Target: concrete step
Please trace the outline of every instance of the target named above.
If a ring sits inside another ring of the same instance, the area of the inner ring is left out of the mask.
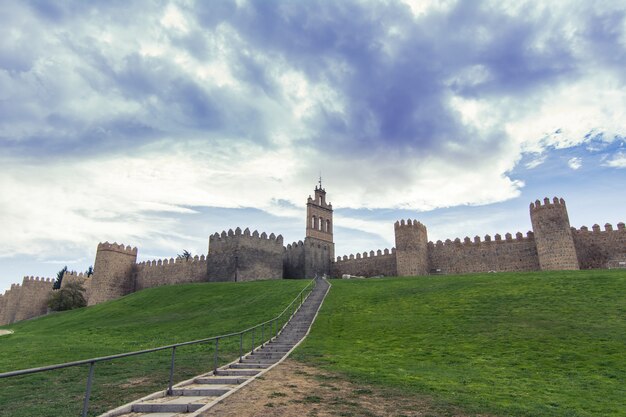
[[[279,361],[281,358],[247,358],[238,363],[243,364],[266,364],[270,365],[275,363]]]
[[[259,373],[261,371],[259,370],[237,369],[220,369],[217,371],[217,375],[222,376],[253,376]]]
[[[252,354],[244,357],[243,359],[279,359],[283,357],[284,356],[283,352],[271,352],[259,351]]]
[[[278,347],[266,347],[268,348],[264,348],[262,352],[259,353],[286,353],[290,351],[291,349],[292,348]]]
[[[138,413],[183,413],[196,411],[208,403],[211,398],[204,396],[187,396],[185,397],[166,397],[135,404],[132,407],[132,411]]]
[[[219,385],[238,385],[243,383],[249,379],[245,377],[231,376],[211,376],[209,377],[199,377],[194,379],[194,383],[204,385],[208,385],[212,384]]]
[[[172,396],[220,396],[230,391],[233,387],[232,385],[220,384],[192,384],[185,386],[172,389]]]
[[[236,364],[232,364],[228,367],[231,369],[263,369],[267,368],[273,364],[250,363],[234,363]]]

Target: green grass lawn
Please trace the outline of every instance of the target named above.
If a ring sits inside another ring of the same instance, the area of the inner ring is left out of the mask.
[[[82,309],[51,315],[2,327],[13,330],[14,334],[0,337],[0,372],[48,365],[144,349],[238,331],[273,317],[282,311],[310,280],[280,280],[239,283],[212,283],[180,285],[148,289],[117,300]],[[0,380],[0,415],[15,416],[65,416],[80,415],[88,370],[87,366]],[[167,384],[171,350],[96,364],[90,415],[95,415],[151,392],[165,388]],[[213,343],[177,348],[176,375],[178,381],[212,369],[214,353]],[[219,342],[220,362],[227,363],[239,354],[239,337]],[[248,351],[252,343],[250,334],[244,341]],[[260,332],[254,336],[258,344]]]
[[[398,388],[408,393],[430,395],[437,404],[460,407],[470,413],[489,413],[505,416],[626,416],[626,271],[595,270],[591,271],[480,274],[471,275],[357,280],[335,280],[309,337],[295,353],[296,358],[343,374],[355,381]]]

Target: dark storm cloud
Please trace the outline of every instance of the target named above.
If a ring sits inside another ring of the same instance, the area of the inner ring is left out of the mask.
[[[268,145],[270,125],[280,118],[255,100],[264,99],[282,106],[281,89],[272,65],[280,63],[304,74],[312,86],[323,82],[335,91],[344,105],[340,111],[318,104],[304,120],[308,133],[297,139],[311,147],[348,155],[382,150],[412,156],[439,154],[467,160],[499,148],[506,136],[499,126],[480,131],[464,123],[458,111],[450,106],[450,98],[504,98],[522,103],[553,86],[577,80],[584,67],[594,64],[624,68],[624,12],[591,12],[584,2],[573,2],[565,17],[562,10],[525,6],[515,17],[489,2],[460,2],[444,12],[433,10],[416,18],[404,3],[331,2],[322,0],[301,2],[257,1],[238,7],[234,1],[212,1],[178,6],[195,24],[185,33],[166,32],[156,36],[203,62],[215,57],[217,52],[210,44],[214,31],[228,26],[226,45],[231,45],[227,57],[232,74],[245,90],[215,85],[211,79],[200,80],[167,55],[142,56],[137,45],[113,59],[94,36],[93,26],[122,36],[114,42],[135,43],[134,37],[156,29],[167,3],[137,6],[112,2],[89,2],[57,3],[32,1],[29,8],[18,3],[1,24],[4,41],[0,41],[0,70],[5,73],[0,85],[13,84],[17,92],[1,99],[16,101],[10,106],[24,111],[11,111],[5,102],[0,120],[1,137],[15,145],[9,148],[16,152],[32,145],[43,151],[72,150],[78,141],[87,140],[91,149],[111,150],[106,140],[135,146],[159,139],[188,135],[192,137],[237,136]],[[116,107],[119,99],[133,105],[101,115],[92,109],[72,114],[63,104],[89,93]],[[56,63],[48,71],[69,71],[82,84],[65,86],[71,93],[56,85],[56,74],[35,71],[36,61]],[[14,22],[33,25],[32,36],[24,29],[16,41],[7,36]],[[580,24],[580,29],[568,34],[560,22],[573,16]],[[58,63],[55,54],[71,54],[67,62]],[[28,115],[32,118],[29,129],[21,127]],[[466,150],[449,152],[451,143]],[[24,82],[24,74],[31,75],[31,82]],[[33,110],[31,100],[41,100]]]
[[[470,143],[477,132],[473,132],[461,123],[458,115],[449,105],[450,94],[454,94],[469,98],[487,95],[524,97],[555,82],[563,82],[575,74],[577,65],[570,51],[570,45],[556,33],[550,36],[547,47],[540,51],[534,48],[536,34],[542,31],[543,18],[514,18],[478,2],[461,2],[446,14],[433,13],[415,20],[406,6],[399,3],[381,4],[313,1],[307,2],[255,2],[249,7],[239,9],[215,7],[210,3],[199,4],[198,20],[211,28],[224,21],[239,29],[237,33],[256,49],[284,57],[291,65],[306,73],[311,81],[326,80],[347,99],[345,116],[321,107],[310,124],[316,128],[315,141],[325,149],[354,152],[356,146],[366,152],[381,147],[426,152],[438,150],[448,142]],[[477,83],[461,79],[447,82],[467,67],[481,65],[488,74],[488,79]],[[393,25],[402,33],[395,39],[387,34]],[[344,64],[349,67],[349,73],[336,73],[335,67]],[[503,132],[487,133],[487,139],[501,137]]]

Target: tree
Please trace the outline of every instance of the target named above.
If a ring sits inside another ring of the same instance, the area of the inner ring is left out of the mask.
[[[53,289],[57,289],[57,290],[61,288],[61,284],[63,277],[63,275],[67,272],[68,268],[69,267],[65,266],[58,272],[57,271],[57,276],[55,281],[53,285]]]
[[[94,266],[89,266],[89,268],[85,271],[85,275],[88,277],[92,276],[94,272],[93,267]]]
[[[188,260],[192,257],[192,254],[186,250],[184,249],[182,254],[178,254],[177,257],[177,259],[181,259]]]
[[[53,291],[48,301],[48,307],[54,311],[63,311],[87,306],[86,300],[84,295],[85,289],[79,282],[70,282],[62,288],[56,291]]]

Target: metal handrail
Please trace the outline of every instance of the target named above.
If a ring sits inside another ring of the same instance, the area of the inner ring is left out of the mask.
[[[279,334],[279,321],[283,315],[292,309],[291,314],[280,329],[284,327],[288,321],[302,305],[315,286],[316,280],[313,278],[287,306],[283,311],[273,318],[243,330],[213,337],[177,343],[144,350],[129,352],[113,355],[39,367],[0,373],[0,379],[61,369],[89,364],[90,366],[83,407],[82,417],[87,416],[95,363],[109,361],[122,358],[150,353],[163,350],[172,349],[172,353],[168,389],[168,393],[172,393],[173,378],[176,348],[182,346],[204,343],[215,341],[214,372],[218,367],[218,353],[219,339],[223,339],[235,336],[240,336],[240,348],[239,357],[241,362],[243,354],[243,335],[260,327],[262,328],[262,333],[261,340],[264,345],[264,333],[266,325],[271,324],[275,329],[271,328],[270,341]],[[255,349],[253,332],[252,341],[252,353]],[[304,294],[306,290],[310,290],[306,297]],[[297,305],[295,303],[299,301]]]

